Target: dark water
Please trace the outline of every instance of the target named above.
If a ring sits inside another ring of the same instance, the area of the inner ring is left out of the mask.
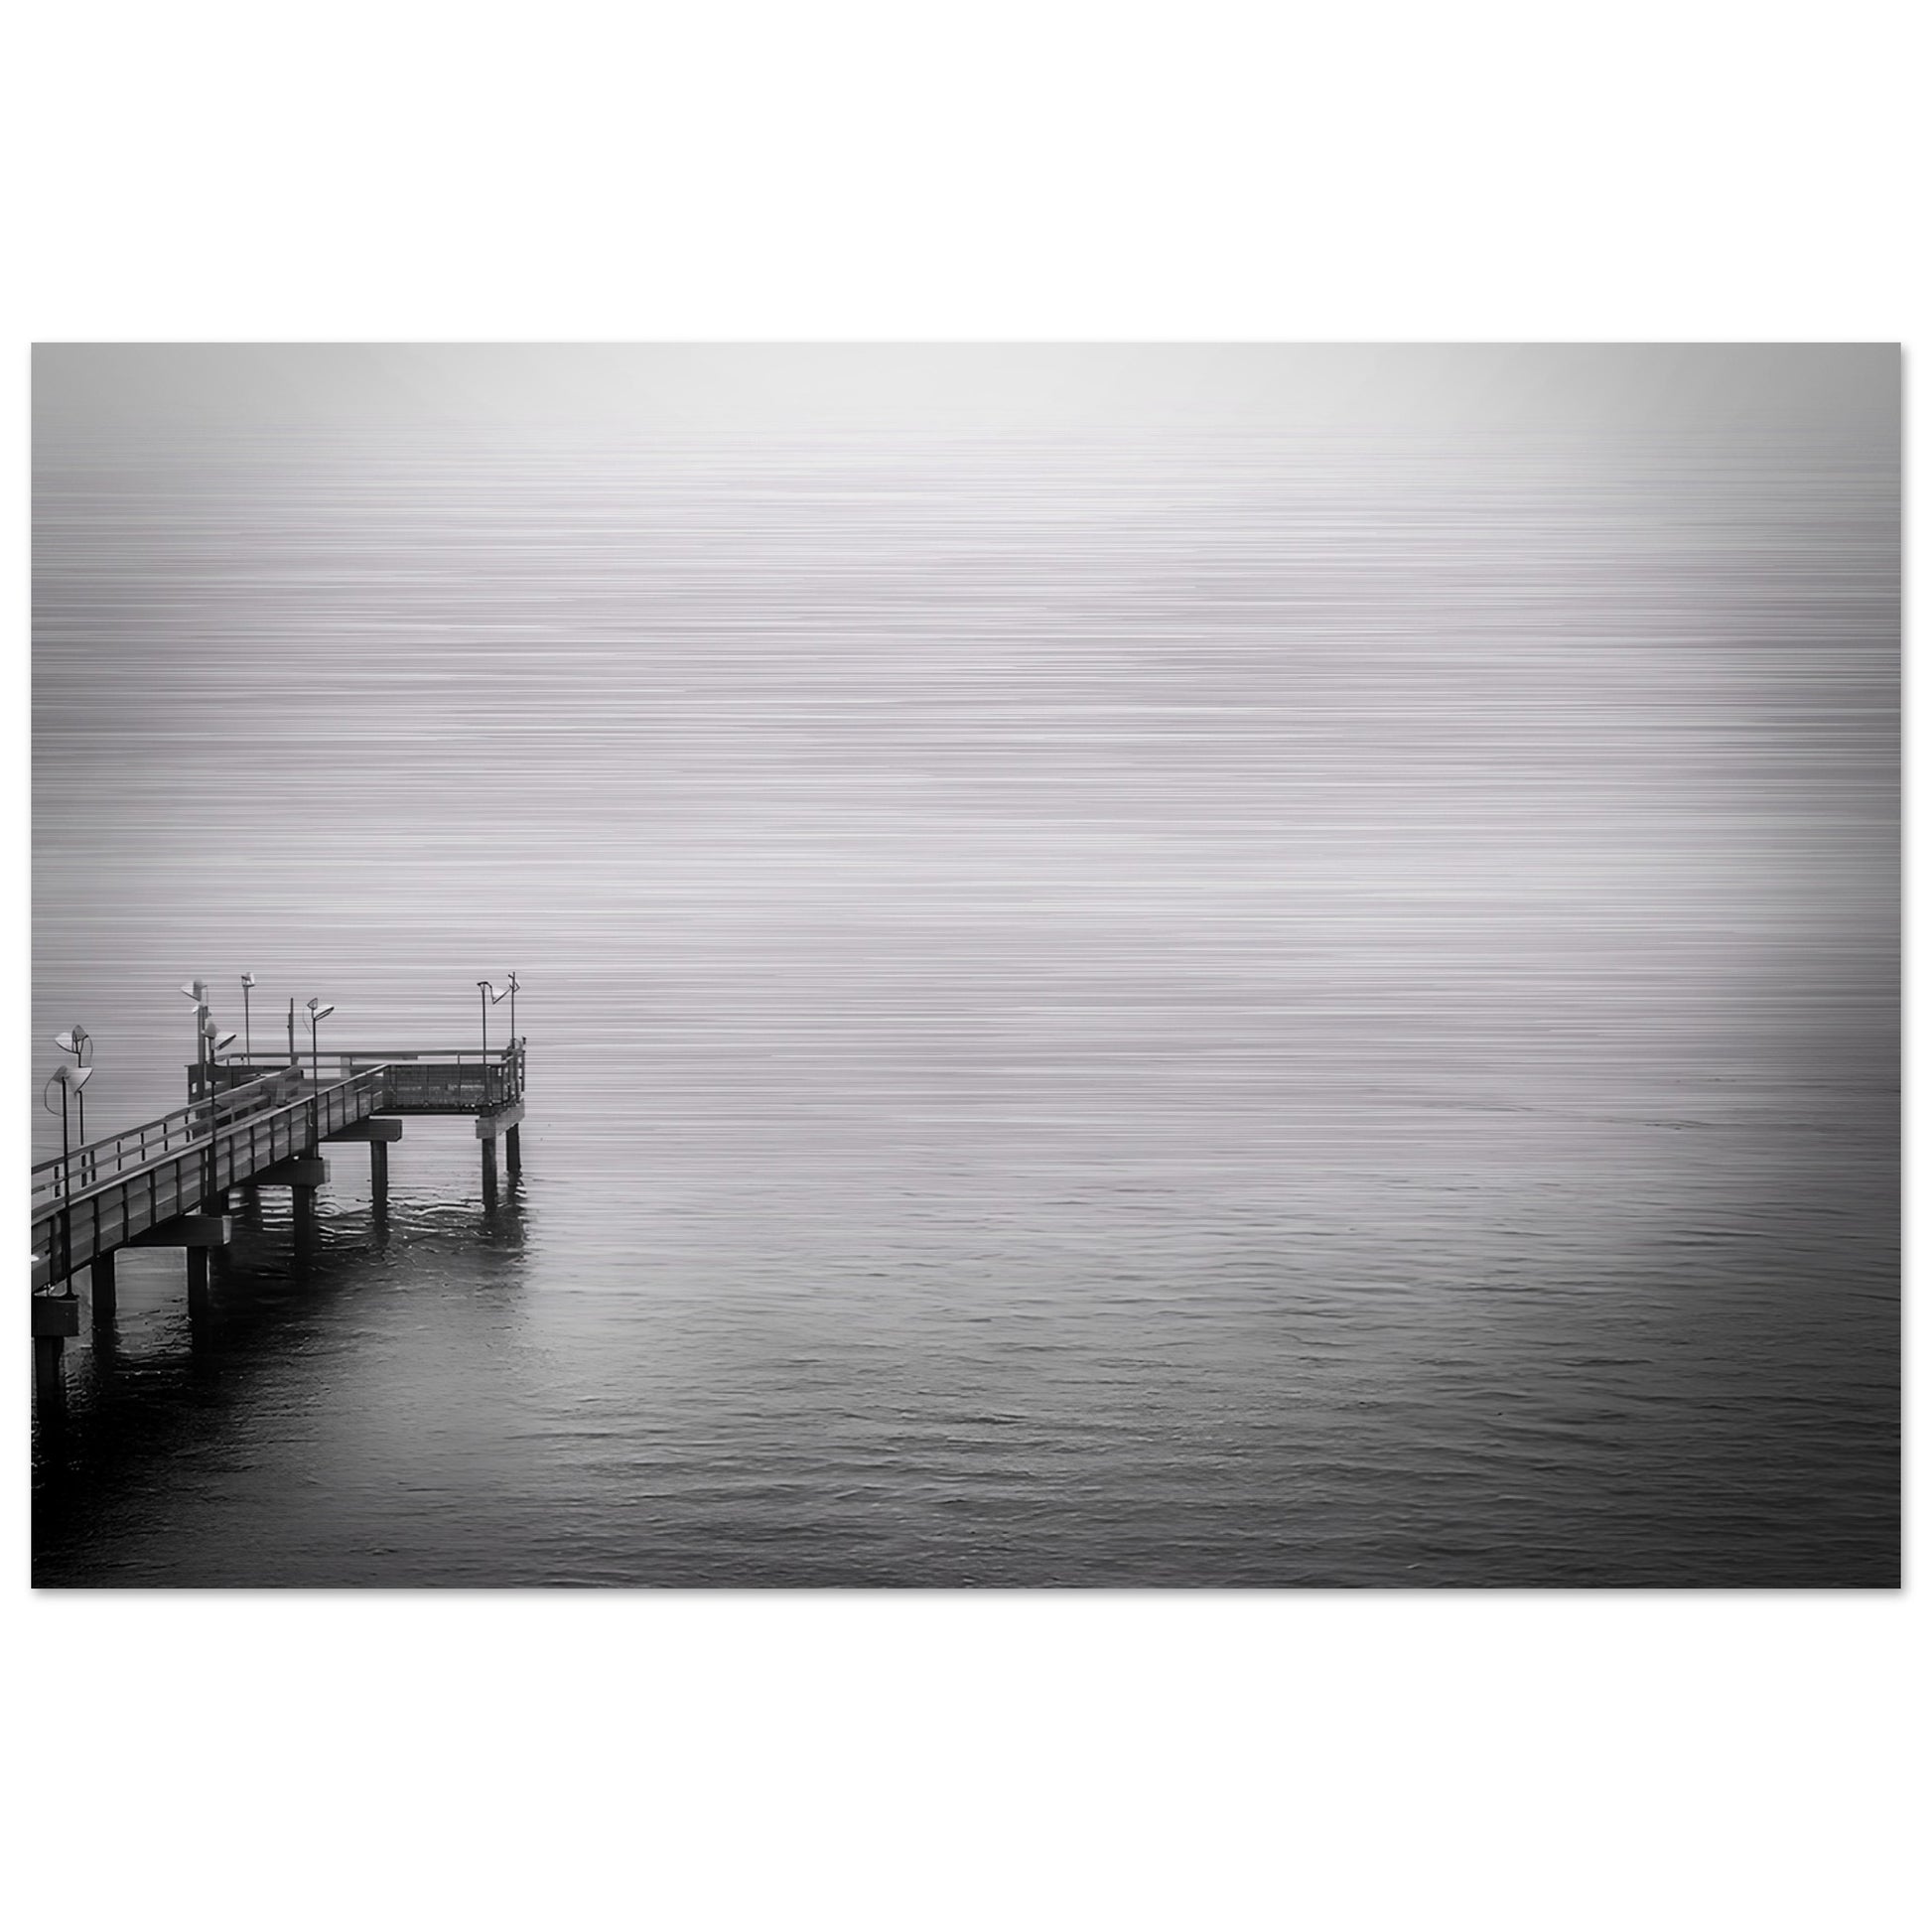
[[[69,1349],[72,1428],[36,1448],[35,1581],[55,1585],[1888,1585],[1898,1580],[1897,480],[1889,458],[1815,439],[1289,437],[509,439],[370,433],[43,446],[37,489],[35,1076],[75,1019],[97,1035],[96,1132],[180,1105],[194,974],[233,1026],[252,969],[256,1044],[281,1035],[288,998],[334,1001],[333,1045],[469,1044],[479,977],[518,970],[532,1080],[521,1186],[485,1221],[468,1123],[411,1122],[392,1159],[389,1226],[371,1227],[361,1153],[339,1149],[315,1265],[299,1271],[276,1197],[239,1239],[207,1333],[190,1338],[178,1258],[126,1258],[112,1340]]]

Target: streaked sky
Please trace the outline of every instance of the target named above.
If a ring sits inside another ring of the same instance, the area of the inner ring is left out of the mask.
[[[36,437],[182,425],[593,424],[640,430],[866,428],[1012,432],[1159,426],[1434,430],[1808,429],[1896,438],[1902,361],[1895,345],[40,345],[33,355]]]

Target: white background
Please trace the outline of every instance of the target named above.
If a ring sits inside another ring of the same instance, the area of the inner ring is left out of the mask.
[[[1904,340],[1926,326],[1925,155],[1904,5],[1438,5],[827,4],[171,6],[34,8],[7,50],[9,544],[10,1005],[27,999],[27,344],[34,340]],[[1879,1928],[1923,1922],[1928,1634],[1923,1595],[573,1596],[29,1595],[24,1449],[29,1379],[24,1334],[9,1397],[8,1893],[35,1926],[1195,1925]],[[24,1169],[24,1078],[4,1153]]]

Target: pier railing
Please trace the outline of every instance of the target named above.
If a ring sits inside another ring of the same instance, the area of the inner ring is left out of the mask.
[[[520,1039],[486,1055],[476,1049],[377,1049],[346,1047],[303,1055],[297,1066],[284,1054],[236,1055],[219,1061],[214,1069],[216,1092],[279,1071],[309,1079],[320,1069],[324,1085],[380,1067],[387,1070],[389,1085],[383,1113],[413,1114],[485,1112],[512,1105],[524,1096],[525,1046]],[[197,1090],[197,1078],[191,1068],[191,1094]]]
[[[383,1110],[388,1092],[388,1067],[378,1064],[317,1087],[284,1062],[272,1072],[32,1169],[33,1286],[60,1280],[149,1229],[205,1206],[216,1196],[291,1158],[316,1152],[324,1139]]]
[[[52,1158],[32,1168],[33,1212],[38,1216],[45,1206],[64,1195],[73,1196],[192,1147],[204,1147],[212,1133],[289,1099],[301,1084],[286,1067],[217,1096],[212,1107],[199,1102],[73,1150],[66,1159]]]

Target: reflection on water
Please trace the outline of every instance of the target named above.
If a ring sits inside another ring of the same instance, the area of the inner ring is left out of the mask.
[[[333,1001],[342,1047],[469,1044],[479,977],[518,970],[532,1085],[522,1178],[487,1220],[468,1122],[411,1121],[392,1155],[388,1224],[371,1222],[364,1150],[339,1147],[316,1254],[296,1265],[285,1194],[243,1205],[210,1321],[191,1331],[177,1255],[125,1257],[114,1326],[69,1346],[72,1427],[36,1453],[36,1581],[55,1584],[1886,1584],[1897,1579],[1895,477],[1854,452],[1816,445],[1299,442],[1285,437],[496,445],[401,434],[61,447],[37,477],[35,1069],[75,1018],[97,1038],[90,1120],[114,1128],[181,1104],[188,1010],[174,984],[202,973],[230,1026],[252,969],[256,1045],[280,1038],[288,999]]]

